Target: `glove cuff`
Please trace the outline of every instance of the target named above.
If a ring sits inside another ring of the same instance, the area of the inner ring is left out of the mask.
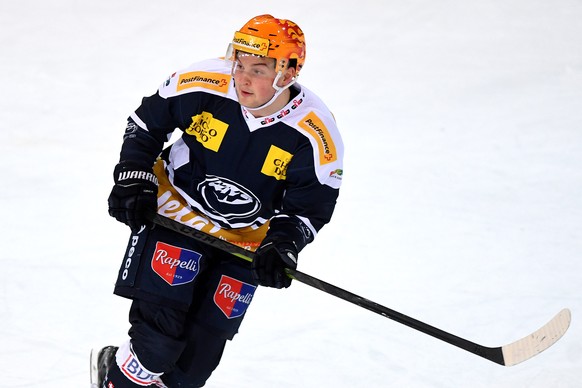
[[[314,237],[312,232],[307,225],[304,224],[298,217],[292,216],[278,216],[271,219],[266,237],[264,241],[289,242],[293,244],[296,252],[300,252],[306,245],[312,241]]]
[[[290,241],[280,241],[276,239],[269,239],[263,242],[260,247],[257,251],[258,254],[264,254],[272,249],[276,253],[287,266],[291,268],[297,268],[298,258],[298,251],[296,246],[294,242]]]

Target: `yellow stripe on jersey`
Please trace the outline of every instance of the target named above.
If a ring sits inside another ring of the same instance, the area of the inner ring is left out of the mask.
[[[171,184],[166,174],[163,161],[158,160],[154,166],[154,172],[158,178],[159,183],[158,192],[158,214],[167,217],[211,235],[252,251],[256,250],[266,235],[269,225],[269,221],[259,227],[249,227],[230,229],[225,229],[220,227],[215,224],[205,215],[193,209]]]

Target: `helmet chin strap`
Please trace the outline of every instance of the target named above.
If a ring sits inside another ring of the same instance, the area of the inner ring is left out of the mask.
[[[264,104],[255,108],[251,108],[244,105],[245,109],[252,113],[259,110],[267,107],[271,105],[282,93],[296,82],[297,77],[293,77],[292,81],[280,88],[277,84],[283,73],[282,71],[279,71],[273,82],[272,87],[276,90],[272,98]]]

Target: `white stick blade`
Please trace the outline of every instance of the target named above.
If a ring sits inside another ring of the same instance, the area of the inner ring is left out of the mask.
[[[528,336],[510,344],[503,346],[502,349],[505,365],[510,366],[518,364],[540,353],[550,347],[564,335],[570,325],[571,317],[570,309],[563,309],[551,320],[547,324]]]

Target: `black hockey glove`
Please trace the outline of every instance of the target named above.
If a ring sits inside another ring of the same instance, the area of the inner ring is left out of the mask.
[[[297,269],[297,264],[298,250],[293,242],[289,241],[279,241],[266,239],[256,251],[256,255],[251,265],[254,280],[260,285],[280,289],[290,287],[292,279],[287,276],[285,272],[285,268]]]
[[[152,169],[138,163],[129,161],[123,161],[116,165],[114,172],[114,178],[115,184],[108,199],[109,211],[110,216],[127,225],[134,231],[138,230],[144,225],[150,229],[154,224],[147,218],[147,214],[157,210],[157,203],[158,181]]]

